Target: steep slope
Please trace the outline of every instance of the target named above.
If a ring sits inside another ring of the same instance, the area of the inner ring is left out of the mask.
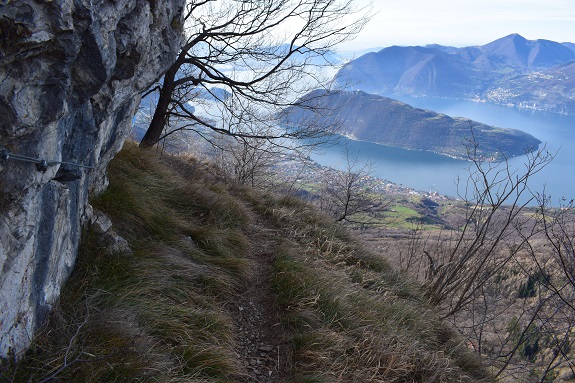
[[[478,156],[498,158],[502,152],[508,157],[524,154],[529,151],[536,149],[540,141],[528,134],[517,130],[497,128],[462,118],[454,118],[427,110],[415,108],[395,100],[358,91],[354,92],[316,90],[303,98],[301,102],[303,107],[290,107],[285,110],[283,121],[288,125],[306,124],[312,121],[323,126],[332,126],[340,134],[347,135],[355,139],[410,149],[431,151],[455,157],[468,159],[467,147],[471,144],[472,137],[478,145]],[[312,109],[323,111],[323,115],[317,119]]]
[[[160,157],[129,144],[110,164],[110,189],[92,202],[111,217],[116,228],[134,250],[134,256],[102,254],[96,232],[88,232],[83,242],[78,267],[64,292],[61,308],[17,370],[2,371],[18,382],[38,381],[52,373],[59,381],[76,382],[136,381],[141,382],[326,382],[474,382],[491,381],[476,357],[447,325],[439,320],[436,312],[421,301],[421,290],[398,274],[380,255],[371,252],[341,227],[306,204],[292,197],[275,196],[252,189],[228,187],[217,180],[207,167],[191,159]]]

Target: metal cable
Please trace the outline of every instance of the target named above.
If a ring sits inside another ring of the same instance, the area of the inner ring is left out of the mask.
[[[0,150],[0,158],[7,160],[12,160],[24,162],[35,163],[38,171],[45,172],[49,166],[52,166],[60,164],[82,168],[91,169],[95,169],[95,167],[81,164],[74,163],[63,161],[48,161],[44,159],[40,159],[22,155],[18,154],[12,153],[6,150]]]

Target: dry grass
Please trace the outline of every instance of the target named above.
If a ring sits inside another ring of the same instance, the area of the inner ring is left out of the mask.
[[[205,184],[197,164],[193,160],[179,161],[168,158],[170,166],[151,153],[144,153],[129,143],[110,166],[110,187],[104,194],[92,199],[92,203],[112,218],[116,231],[128,240],[134,252],[133,256],[105,254],[93,232],[87,231],[83,239],[75,272],[64,290],[59,307],[21,364],[7,368],[3,373],[4,380],[16,382],[39,381],[54,376],[50,381],[89,382],[128,381],[155,382],[235,381],[244,374],[235,355],[234,323],[226,307],[227,301],[237,293],[237,287],[247,266],[246,256],[251,246],[244,232],[249,222],[247,214],[238,201],[227,193],[226,188],[216,183]]]
[[[28,353],[20,363],[7,363],[2,368],[0,378],[8,382],[51,381],[86,382],[250,382],[239,352],[238,323],[232,310],[254,270],[269,270],[269,275],[258,276],[269,281],[269,291],[261,292],[281,319],[282,369],[273,382],[442,382],[489,381],[481,364],[430,308],[420,301],[421,288],[402,277],[380,256],[367,250],[343,228],[297,199],[276,197],[250,189],[232,189],[221,183],[193,159],[161,158],[128,144],[110,166],[110,188],[91,202],[112,218],[116,231],[128,240],[135,253],[131,256],[105,254],[93,232],[86,231],[75,272],[64,290],[60,304]],[[261,237],[266,241],[266,257],[254,257],[255,250],[262,246]],[[263,262],[270,267],[254,267],[256,262]]]
[[[420,300],[421,290],[396,273],[384,259],[368,251],[339,226],[333,224],[308,206],[296,200],[260,196],[252,199],[255,209],[266,215],[284,232],[289,233],[289,240],[278,243],[274,265],[273,281],[278,301],[285,311],[284,325],[292,335],[291,376],[293,382],[427,382],[474,381],[488,380],[478,359],[467,350],[456,335],[437,319],[437,314]]]

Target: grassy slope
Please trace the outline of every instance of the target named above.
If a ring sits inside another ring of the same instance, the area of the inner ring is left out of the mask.
[[[231,188],[217,181],[206,169],[191,159],[158,158],[129,144],[110,165],[110,188],[91,202],[112,218],[115,230],[130,242],[134,255],[105,255],[94,232],[86,231],[75,273],[65,288],[59,306],[22,363],[4,366],[0,379],[16,382],[39,381],[53,375],[60,381],[73,382],[139,381],[144,382],[442,382],[489,381],[479,363],[447,326],[438,320],[434,311],[421,302],[419,288],[396,273],[384,259],[368,251],[339,226],[295,198],[278,197],[248,189]],[[257,333],[258,342],[274,350],[258,362],[258,370],[250,366],[254,348],[251,333]]]

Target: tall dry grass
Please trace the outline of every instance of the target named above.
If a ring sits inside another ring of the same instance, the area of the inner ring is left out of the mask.
[[[248,188],[230,187],[222,183],[205,166],[190,158],[161,157],[128,143],[109,167],[110,188],[101,195],[92,198],[92,204],[112,218],[115,230],[129,242],[134,255],[107,254],[96,233],[88,229],[84,234],[76,268],[47,324],[42,328],[29,351],[19,362],[5,360],[0,371],[3,382],[251,382],[239,351],[241,347],[235,308],[255,272],[267,272],[254,277],[269,280],[269,290],[253,292],[265,295],[270,310],[280,318],[278,338],[265,340],[281,349],[273,382],[476,382],[489,380],[479,361],[429,306],[423,302],[421,288],[403,277],[379,255],[369,251],[346,230],[308,205],[294,198],[284,198]]]

